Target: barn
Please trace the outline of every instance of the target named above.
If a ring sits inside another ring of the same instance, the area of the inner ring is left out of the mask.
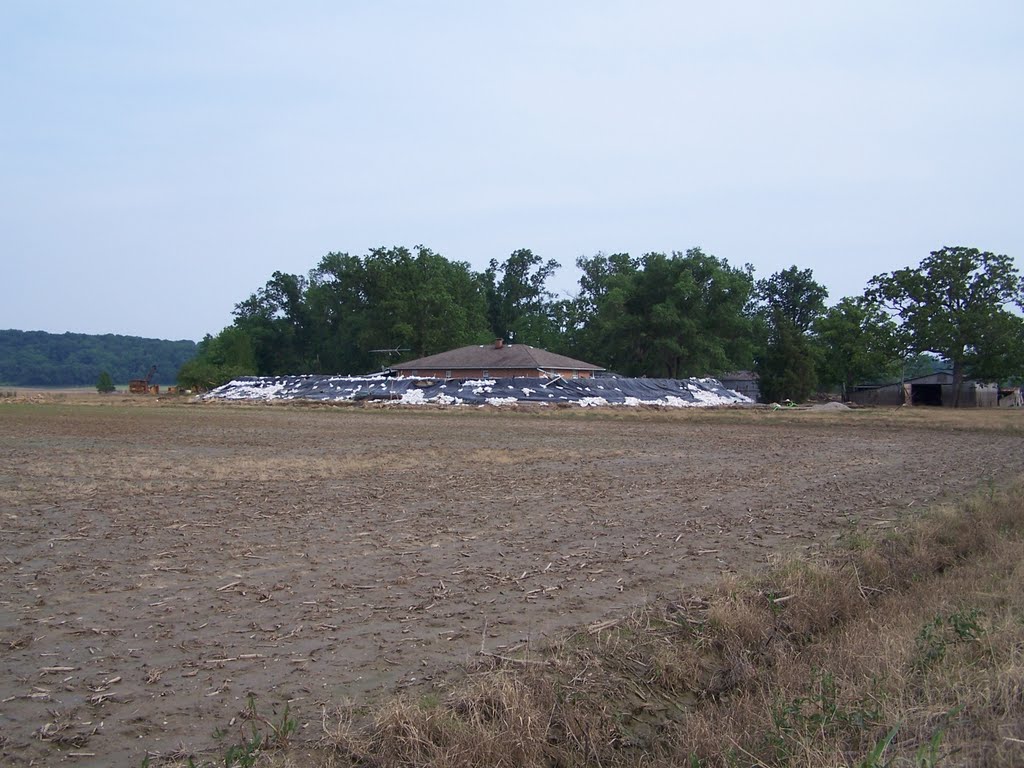
[[[955,400],[953,386],[953,376],[951,371],[941,371],[909,379],[905,381],[879,385],[858,385],[850,390],[850,401],[863,405],[896,406],[905,404],[946,407],[953,407]],[[997,385],[973,380],[964,380],[960,387],[960,407],[996,407],[999,403],[999,389]]]
[[[523,344],[506,344],[500,339],[489,345],[471,345],[406,362],[389,366],[392,372],[399,375],[449,379],[530,377],[537,378],[561,377],[567,379],[582,379],[589,378],[606,369],[596,365]]]
[[[745,396],[756,402],[760,401],[759,378],[758,374],[752,371],[736,371],[725,373],[717,377],[724,387]]]

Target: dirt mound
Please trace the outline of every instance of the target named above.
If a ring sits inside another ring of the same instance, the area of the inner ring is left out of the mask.
[[[848,411],[853,410],[847,405],[840,402],[829,402],[827,403],[821,403],[811,406],[809,410],[816,411]]]

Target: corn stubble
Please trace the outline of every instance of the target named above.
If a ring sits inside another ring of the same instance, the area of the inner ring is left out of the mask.
[[[268,765],[467,766],[860,766],[1024,766],[1024,488],[1020,485],[926,514],[907,529],[872,539],[855,535],[823,559],[781,562],[754,580],[726,580],[709,593],[640,607],[627,617],[581,628],[546,648],[513,659],[481,653],[475,668],[447,691],[398,697],[370,712],[325,712],[320,743],[311,752],[266,754]]]

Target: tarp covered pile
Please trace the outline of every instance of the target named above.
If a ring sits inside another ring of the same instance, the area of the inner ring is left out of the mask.
[[[649,405],[677,407],[698,407],[749,404],[751,399],[723,387],[716,379],[636,379],[624,378],[558,379],[548,380],[535,378],[459,379],[444,380],[427,378],[370,376],[366,377],[308,376],[240,377],[204,395],[206,399],[244,400],[389,401],[403,404],[478,405],[508,405],[522,403],[547,404],[571,404],[586,407],[614,405],[630,406]]]

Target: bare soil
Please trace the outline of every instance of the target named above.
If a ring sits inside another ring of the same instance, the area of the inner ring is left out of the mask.
[[[0,403],[0,757],[4,764],[139,765],[146,753],[185,754],[215,748],[214,730],[240,717],[250,695],[268,718],[288,704],[302,735],[316,736],[321,710],[441,677],[479,652],[514,654],[567,627],[596,621],[643,601],[695,590],[724,573],[748,573],[776,557],[826,546],[843,534],[899,526],[918,509],[1017,476],[1021,455],[1024,412],[810,412],[510,411],[206,405],[119,396],[76,402]]]

